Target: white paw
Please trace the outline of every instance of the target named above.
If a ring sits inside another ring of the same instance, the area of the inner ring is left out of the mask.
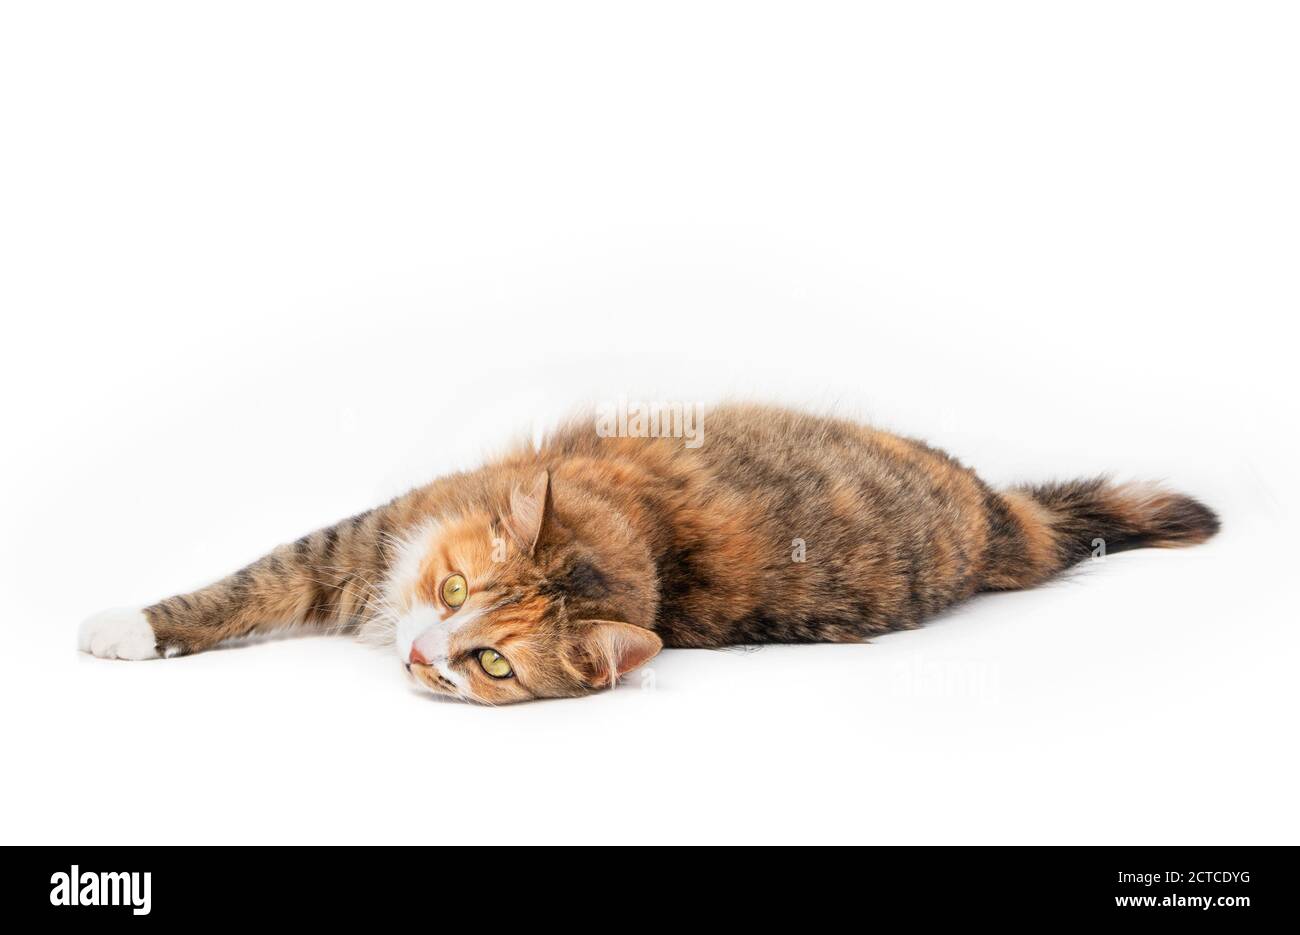
[[[158,658],[155,635],[144,613],[138,609],[117,609],[102,612],[87,619],[81,625],[78,637],[78,649],[98,657],[131,660]]]

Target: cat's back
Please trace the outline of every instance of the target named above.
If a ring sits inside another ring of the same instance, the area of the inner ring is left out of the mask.
[[[980,493],[973,473],[945,454],[926,445],[850,419],[761,404],[728,404],[706,409],[683,406],[626,410],[571,421],[551,435],[540,454],[542,458],[576,459],[589,464],[616,462],[636,466],[651,475],[684,478],[688,484],[718,485],[771,495],[794,490],[810,498],[846,483],[899,493],[900,487],[942,488],[973,495]]]
[[[765,485],[794,486],[811,495],[839,481],[870,482],[871,487],[898,493],[905,487],[950,488],[955,492],[978,493],[979,484],[971,471],[943,452],[916,440],[903,437],[851,419],[809,413],[776,406],[738,404],[722,406],[705,414],[698,457],[738,483],[754,482]]]

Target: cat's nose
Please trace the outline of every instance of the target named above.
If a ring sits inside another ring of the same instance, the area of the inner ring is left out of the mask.
[[[418,647],[413,644],[409,656],[409,662],[412,664],[429,665],[428,661]]]

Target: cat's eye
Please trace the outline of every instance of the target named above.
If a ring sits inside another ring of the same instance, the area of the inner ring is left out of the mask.
[[[494,678],[500,679],[510,677],[513,671],[508,661],[496,651],[491,649],[483,649],[478,652],[478,660],[485,673]]]
[[[446,606],[454,610],[464,604],[468,594],[468,588],[466,580],[462,574],[451,574],[441,584],[441,597]]]

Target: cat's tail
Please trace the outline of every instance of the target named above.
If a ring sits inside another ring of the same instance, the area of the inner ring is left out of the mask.
[[[1014,487],[997,494],[990,506],[990,539],[983,580],[984,589],[1011,589],[1031,586],[1087,558],[1141,547],[1176,547],[1202,543],[1221,528],[1217,514],[1196,499],[1146,483],[1115,484],[1103,477],[1086,480]]]

